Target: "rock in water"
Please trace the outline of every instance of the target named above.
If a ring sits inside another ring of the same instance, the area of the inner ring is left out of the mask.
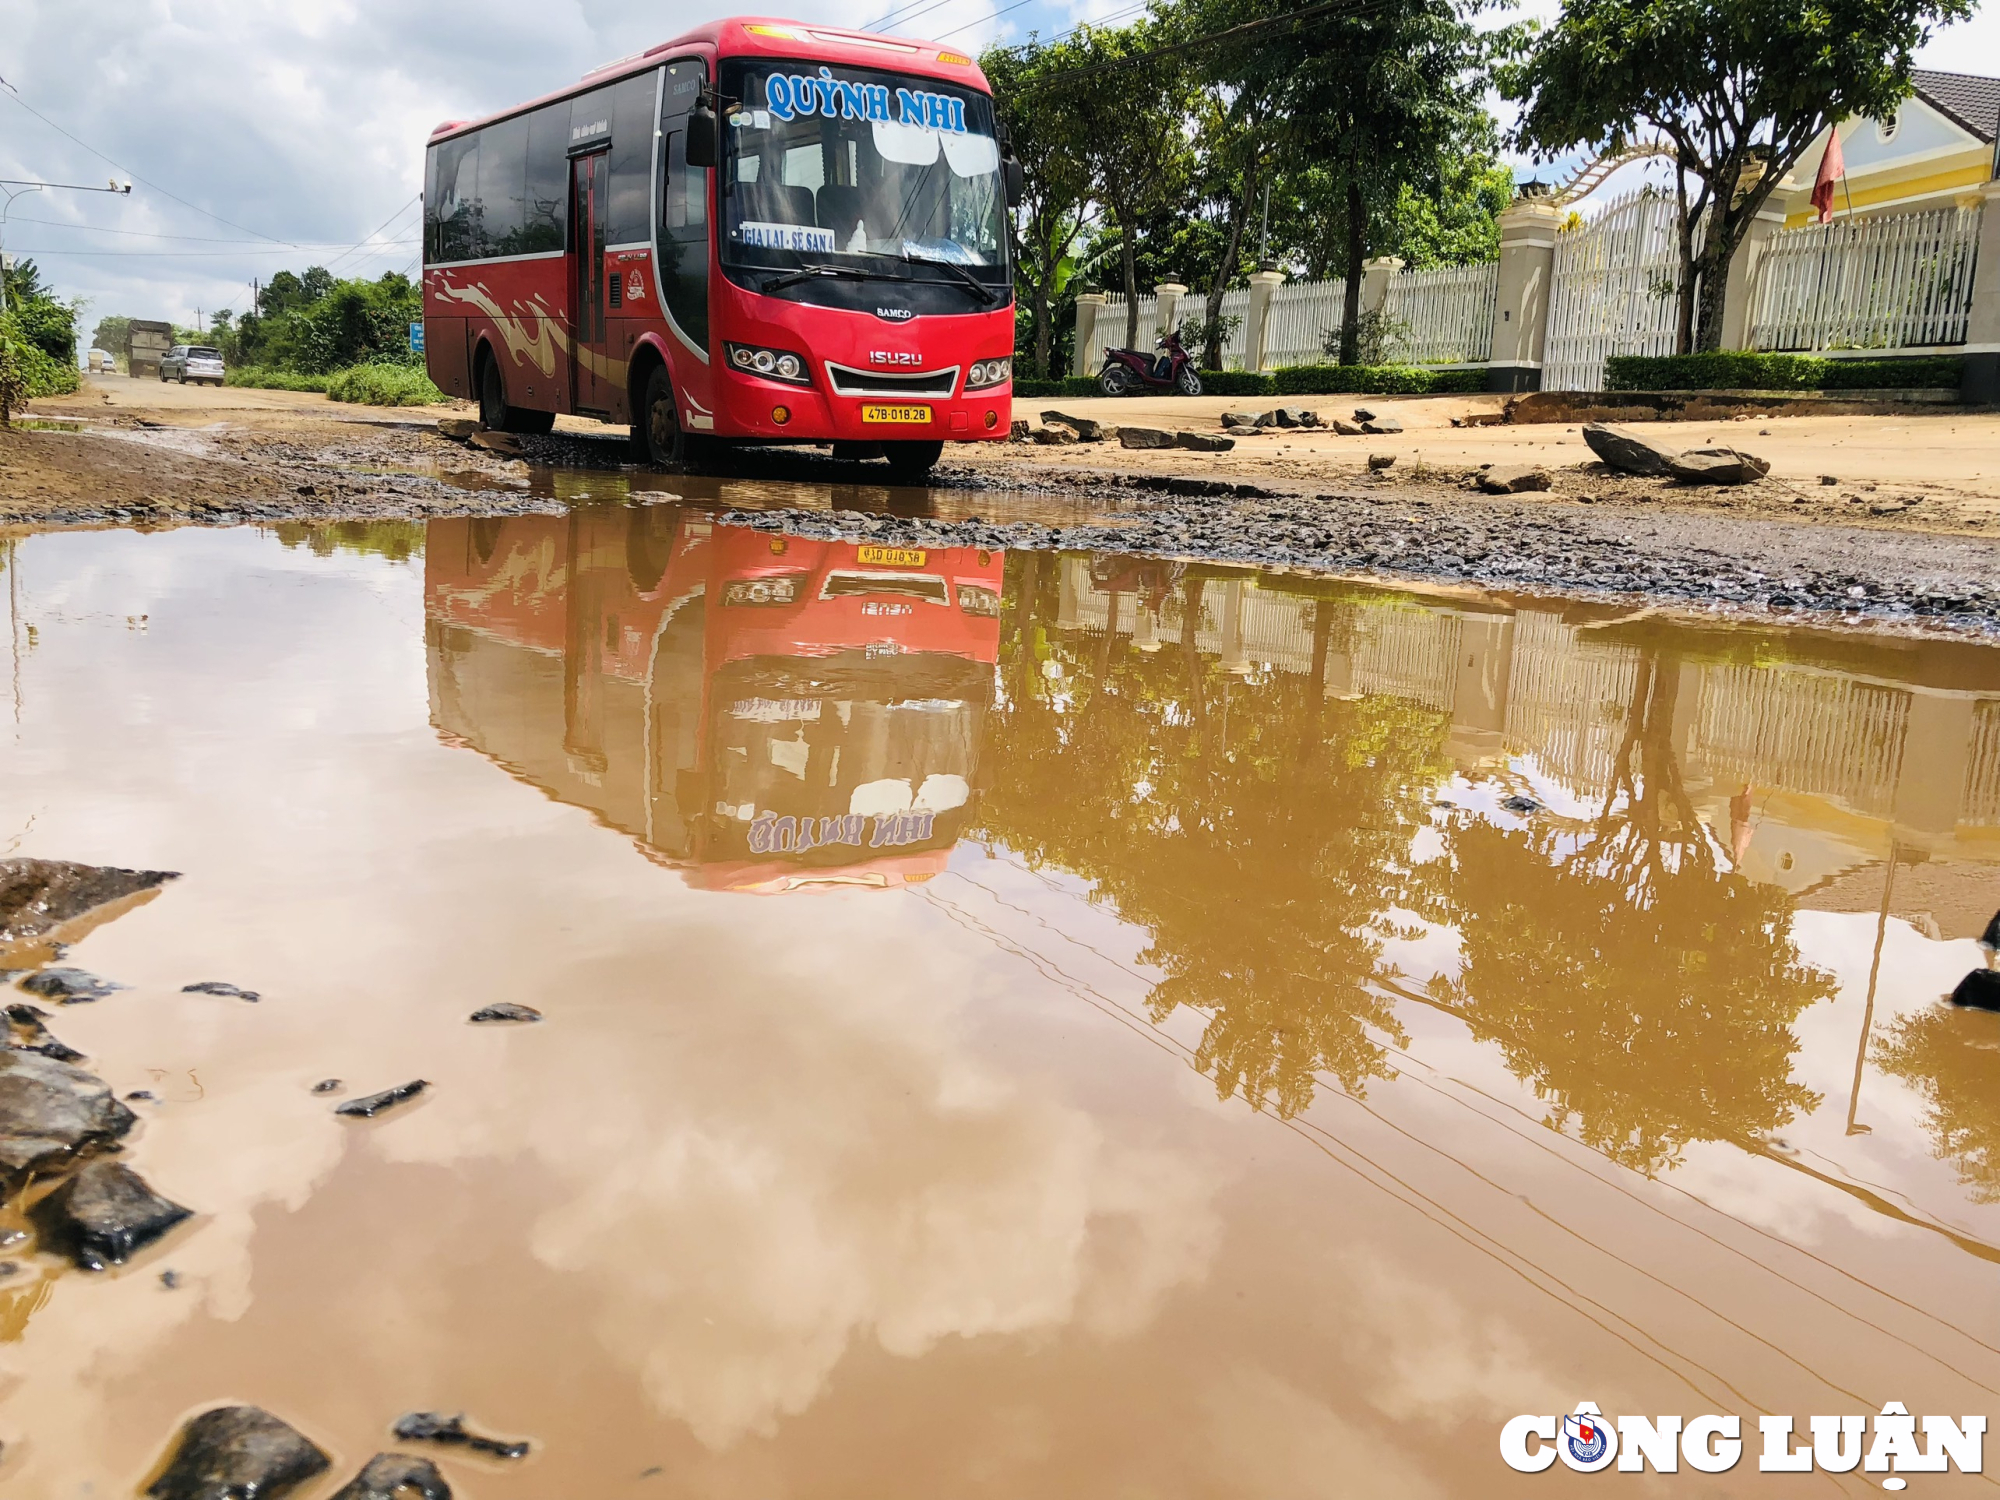
[[[171,1461],[145,1493],[154,1500],[276,1500],[329,1468],[329,1457],[286,1422],[259,1408],[243,1405],[214,1408],[193,1418],[184,1426]]]
[[[1966,974],[1950,995],[1951,1003],[1958,1006],[2000,1012],[2000,971],[1977,969]]]
[[[21,989],[61,1004],[89,1003],[111,994],[124,987],[77,968],[55,967],[32,973],[20,982]]]
[[[1678,450],[1621,427],[1609,424],[1591,423],[1582,427],[1582,435],[1593,453],[1608,466],[1618,471],[1643,476],[1661,476],[1670,473],[1670,464],[1681,456]]]
[[[37,859],[0,859],[0,948],[39,938],[101,906],[157,887],[178,876],[175,872],[134,870]]]
[[[542,1013],[531,1007],[511,1002],[499,1002],[483,1007],[470,1015],[469,1020],[477,1024],[512,1022],[524,1023],[537,1022],[543,1019]]]
[[[418,1079],[378,1093],[349,1101],[336,1107],[335,1113],[345,1116],[370,1118],[383,1111],[417,1097],[430,1086],[427,1080]]]
[[[1979,941],[1982,946],[1990,951],[2000,951],[2000,912],[1996,912],[1985,928]]]
[[[1517,793],[1509,796],[1501,801],[1499,806],[1505,810],[1521,815],[1530,815],[1545,810],[1543,805],[1533,798],[1524,794]]]
[[[506,1442],[476,1434],[467,1428],[462,1414],[450,1416],[432,1412],[411,1412],[400,1418],[393,1429],[395,1437],[405,1440],[423,1440],[467,1447],[472,1451],[507,1459],[521,1458],[529,1452],[530,1444],[526,1441]]]
[[[1730,448],[1688,450],[1669,463],[1669,473],[1682,483],[1734,485],[1752,482],[1769,474],[1769,462],[1751,454]]]
[[[431,1460],[386,1451],[373,1457],[357,1476],[332,1496],[330,1500],[451,1500],[452,1491]]]
[[[1128,449],[1161,449],[1174,447],[1174,434],[1162,430],[1140,427],[1125,426],[1119,429],[1119,440],[1122,446]]]
[[[198,993],[238,999],[252,1003],[258,1002],[261,998],[260,992],[244,989],[228,982],[209,980],[194,983],[183,986],[182,993]]]
[[[1545,469],[1529,465],[1494,466],[1480,476],[1480,487],[1488,493],[1517,493],[1527,491],[1547,491],[1551,485],[1551,477]]]
[[[28,1052],[0,1051],[0,1182],[9,1193],[25,1173],[58,1167],[83,1152],[111,1145],[124,1136],[138,1119],[102,1080],[63,1061]]]
[[[191,1215],[191,1211],[155,1193],[135,1172],[117,1161],[99,1160],[90,1162],[33,1210],[47,1237],[85,1269],[99,1271],[123,1262],[133,1253]]]

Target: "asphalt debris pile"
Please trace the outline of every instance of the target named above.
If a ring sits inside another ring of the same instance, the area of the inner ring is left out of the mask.
[[[1982,538],[1855,529],[1561,500],[1516,501],[1440,492],[1441,505],[1407,492],[1291,492],[1186,476],[1097,476],[1096,485],[1128,492],[1118,516],[1076,524],[1010,523],[783,509],[725,511],[721,523],[808,538],[922,547],[1091,551],[1362,575],[1421,578],[1529,593],[1553,593],[1623,602],[1666,602],[1722,613],[1761,613],[1869,625],[1908,623],[1978,635],[2000,635],[2000,579],[1992,543]]]
[[[102,867],[42,859],[12,858],[0,860],[0,949],[58,938],[68,925],[119,902],[156,891],[168,881],[179,878],[175,872]]]

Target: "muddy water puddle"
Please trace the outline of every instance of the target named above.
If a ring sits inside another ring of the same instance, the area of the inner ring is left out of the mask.
[[[1759,1413],[1993,1412],[2000,1388],[2000,1017],[1945,1007],[2000,899],[2000,653],[1954,642],[1708,629],[1581,606],[1414,592],[1120,557],[895,548],[772,537],[670,502],[507,519],[28,536],[6,553],[11,653],[0,715],[0,853],[180,873],[74,938],[59,960],[127,987],[45,1021],[141,1115],[121,1159],[194,1215],[115,1269],[90,1274],[25,1241],[0,1289],[0,1493],[28,1498],[133,1495],[193,1412],[245,1400],[283,1416],[333,1457],[317,1500],[384,1448],[432,1453],[462,1496],[1459,1496],[1565,1488],[1500,1464],[1500,1425],[1519,1412],[1738,1413],[1749,1441],[1735,1472],[1674,1480],[1691,1494],[1864,1492],[1884,1476],[1756,1474]],[[513,1462],[391,1442],[407,1411],[452,1412],[533,1448]],[[419,1078],[424,1095],[365,1120],[334,1106]],[[503,1001],[541,1011],[539,1024],[471,1025],[471,1012]],[[1982,1483],[1918,1473],[1913,1494]],[[261,999],[183,991],[223,979]]]

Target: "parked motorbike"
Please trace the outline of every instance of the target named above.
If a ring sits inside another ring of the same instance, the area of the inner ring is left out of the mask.
[[[1188,396],[1200,396],[1203,387],[1192,355],[1188,352],[1175,332],[1169,332],[1157,338],[1155,347],[1160,353],[1151,356],[1133,349],[1107,348],[1104,352],[1104,364],[1098,378],[1100,389],[1108,396],[1120,396],[1142,391],[1173,392]]]

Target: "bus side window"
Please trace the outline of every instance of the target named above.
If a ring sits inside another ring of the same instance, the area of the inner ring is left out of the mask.
[[[476,133],[445,142],[436,149],[436,190],[427,196],[426,211],[434,215],[434,262],[453,262],[477,259],[484,253],[480,228],[481,218],[477,180],[480,136]]]
[[[524,189],[525,211],[522,250],[528,253],[564,250],[566,241],[570,171],[567,155],[569,108],[567,102],[541,108],[528,117],[528,147]]]
[[[660,276],[667,310],[685,338],[705,350],[708,344],[708,170],[687,166],[685,115],[697,98],[706,74],[700,62],[680,61],[667,66],[661,124]]]

